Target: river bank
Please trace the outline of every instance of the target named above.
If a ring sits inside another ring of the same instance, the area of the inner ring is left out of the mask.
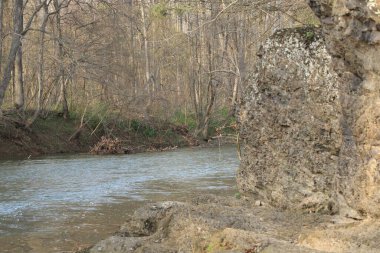
[[[148,151],[158,151],[172,149],[179,147],[196,146],[200,144],[198,140],[192,136],[187,126],[181,125],[176,125],[169,122],[143,121],[144,120],[129,119],[114,121],[105,123],[100,121],[88,122],[83,123],[83,119],[76,117],[65,119],[57,115],[53,114],[45,118],[38,118],[31,126],[26,128],[19,120],[16,114],[0,119],[0,158],[26,158],[45,154],[72,153],[87,153],[94,149],[103,149],[101,141],[113,142],[115,139],[120,147],[115,153],[136,153]]]
[[[330,215],[297,211],[289,211],[277,209],[259,201],[242,196],[219,196],[206,194],[197,196],[186,202],[177,202],[169,201],[147,205],[136,210],[114,235],[89,248],[78,251],[82,253],[124,253],[128,252],[143,253],[177,253],[181,252],[204,253],[276,253],[280,252],[289,253],[323,253],[334,252],[377,253],[380,248],[380,233],[378,229],[380,221],[371,219],[363,220],[357,220],[338,215]]]

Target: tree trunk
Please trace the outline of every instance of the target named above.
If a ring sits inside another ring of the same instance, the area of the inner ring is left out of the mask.
[[[26,34],[32,23],[35,16],[39,11],[45,2],[41,3],[34,11],[30,17],[24,30],[19,33],[15,32],[17,28],[22,27],[23,11],[23,0],[15,0],[14,7],[14,31],[9,51],[8,58],[6,65],[2,74],[2,77],[0,85],[0,115],[2,114],[1,110],[4,100],[5,94],[10,82],[11,78],[11,74],[14,68],[15,64],[15,59],[21,45],[21,38]],[[4,5],[4,0],[2,2]]]
[[[14,105],[17,110],[23,110],[24,108],[24,102],[25,98],[24,93],[23,69],[23,59],[22,61],[23,55],[22,44],[21,42],[16,55],[15,64],[14,80],[15,78],[15,87],[14,91],[15,97]],[[21,35],[21,34],[23,30],[23,15],[21,14],[19,18],[19,21],[14,20],[15,24],[17,24],[17,27],[15,27],[15,33]]]
[[[11,44],[7,62],[6,66],[4,70],[3,76],[0,87],[0,109],[1,109],[4,99],[5,93],[10,83],[12,70],[14,69],[15,59],[20,46],[21,46],[21,34],[17,33],[17,29],[22,25],[23,5],[23,0],[15,0],[14,7],[14,31]]]
[[[209,124],[211,117],[212,110],[213,108],[216,96],[216,87],[214,83],[212,71],[213,67],[212,50],[211,41],[209,41],[208,46],[208,57],[209,77],[207,92],[207,106],[205,112],[205,114],[203,120],[203,124],[201,134],[202,132],[202,137],[205,141],[209,139],[209,131],[208,133],[209,128]]]
[[[38,117],[40,113],[42,106],[42,99],[44,83],[44,65],[45,37],[46,27],[48,19],[48,6],[44,3],[43,12],[41,18],[40,32],[39,43],[40,48],[39,49],[39,54],[38,61],[39,63],[37,77],[38,84],[37,103],[37,108],[36,108],[33,116],[28,122],[26,125],[27,128],[31,126],[33,123]]]
[[[15,99],[14,104],[16,109],[19,110],[23,110],[24,108],[24,102],[25,98],[24,93],[23,71],[22,52],[22,47],[20,46],[16,56],[15,69],[15,89],[14,91],[15,95]]]
[[[63,40],[62,35],[60,6],[58,0],[54,0],[54,6],[56,13],[56,27],[58,34],[58,51],[57,51],[59,63],[59,74],[58,83],[60,87],[59,103],[61,104],[62,108],[62,117],[67,120],[69,113],[67,98],[66,85],[67,81],[65,79],[64,59],[64,55]]]
[[[140,7],[142,26],[142,31],[144,46],[145,69],[145,77],[146,87],[149,95],[150,93],[150,86],[151,74],[150,69],[149,52],[149,48],[147,34],[147,26],[145,17],[145,13],[144,4],[143,0],[140,0]]]

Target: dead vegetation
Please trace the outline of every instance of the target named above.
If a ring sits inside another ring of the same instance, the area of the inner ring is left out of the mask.
[[[108,137],[102,136],[99,142],[97,143],[91,148],[90,153],[99,155],[110,154],[120,154],[125,153],[125,150],[123,149],[121,141],[117,138]]]

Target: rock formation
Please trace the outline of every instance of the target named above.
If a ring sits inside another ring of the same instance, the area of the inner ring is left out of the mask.
[[[344,120],[342,126],[344,133],[340,155],[338,192],[342,194],[348,205],[361,212],[373,216],[380,216],[380,173],[378,161],[380,153],[380,103],[380,0],[374,0],[362,1],[356,0],[315,1],[311,0],[309,4],[321,20],[322,26],[328,42],[328,50],[335,57],[336,68],[347,80],[342,88],[341,100]]]
[[[186,203],[170,201],[145,206],[135,211],[134,215],[130,217],[117,233],[91,247],[78,253],[127,253],[131,252],[140,253],[233,253],[305,253],[342,252],[375,253],[379,252],[380,242],[379,221],[369,220],[363,222],[338,218],[333,216],[310,213],[303,213],[299,211],[282,211],[272,207],[259,205],[252,199],[242,197],[238,199],[232,196],[225,196],[203,195],[194,198]]]
[[[246,199],[237,199],[233,197],[219,197],[206,195],[195,198],[189,203],[174,202],[170,201],[144,207],[138,210],[115,235],[98,243],[86,252],[95,253],[125,253],[129,252],[148,253],[172,253],[185,252],[214,253],[263,252],[272,253],[276,252],[319,253],[330,251],[313,250],[314,245],[307,247],[296,243],[302,231],[310,230],[320,226],[330,216],[310,215],[305,215],[293,212],[281,212],[270,207],[258,206],[253,201]],[[305,235],[305,240],[310,244],[316,242]],[[323,242],[319,244],[326,245]]]
[[[237,176],[239,186],[242,191],[254,194],[276,206],[293,209],[304,208],[308,210],[335,213],[340,207],[342,214],[356,217],[365,216],[380,216],[380,171],[378,161],[380,157],[380,73],[380,1],[338,0],[323,1],[309,0],[309,4],[320,19],[326,43],[325,48],[321,34],[317,31],[305,30],[278,32],[263,46],[256,73],[246,93],[241,112],[242,164]]]
[[[339,152],[342,144],[341,111],[339,91],[341,80],[338,75],[333,69],[333,62],[331,57],[328,53],[320,30],[311,28],[279,30],[265,43],[260,51],[260,57],[255,74],[247,90],[240,117],[240,135],[243,143],[241,168],[238,173],[237,178],[239,187],[244,191],[254,193],[259,197],[277,207],[294,209],[301,208],[306,208],[311,211],[336,212],[336,198],[333,190],[335,186]]]

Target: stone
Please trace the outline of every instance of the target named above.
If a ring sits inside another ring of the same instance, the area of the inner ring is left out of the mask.
[[[331,216],[290,212],[282,212],[268,206],[264,206],[260,208],[255,208],[255,201],[251,200],[237,199],[233,196],[201,195],[186,203],[174,202],[167,202],[144,206],[136,211],[116,234],[99,242],[87,251],[92,253],[107,252],[119,253],[136,252],[167,253],[174,252],[206,252],[211,253],[226,252],[287,252],[310,253],[326,252],[293,243],[307,230],[317,227],[321,224],[327,224]],[[153,227],[147,224],[155,224]]]
[[[380,217],[380,167],[378,149],[380,142],[380,48],[379,38],[380,18],[380,1],[338,0],[327,1],[321,0],[307,0],[310,6],[321,21],[321,31],[306,28],[278,31],[266,42],[261,51],[255,74],[249,84],[244,96],[240,113],[240,131],[242,151],[242,161],[237,177],[239,189],[274,206],[286,209],[303,209],[310,212],[336,213],[342,207],[350,209],[361,217]]]
[[[380,15],[380,0],[335,0],[331,1],[317,0],[308,0],[309,5],[320,19],[328,18],[334,21],[331,25],[322,25],[323,33],[327,42],[327,49],[333,57],[335,71],[346,76],[345,81],[340,89],[341,94],[343,142],[339,152],[338,179],[336,186],[336,191],[343,196],[345,204],[359,212],[361,215],[379,217],[380,213],[380,170],[378,148],[380,141],[380,112],[379,108],[380,86],[380,45],[379,41]],[[349,12],[342,10],[348,8]]]
[[[342,130],[341,125],[342,117],[340,87],[343,81],[334,70],[332,58],[327,51],[321,31],[317,28],[284,29],[275,33],[262,47],[262,56],[257,63],[256,72],[247,89],[240,111],[240,133],[242,149],[242,159],[240,168],[237,174],[237,180],[239,189],[274,206],[286,209],[304,209],[308,212],[314,212],[333,213],[337,212],[337,203],[334,192],[336,176],[339,160],[330,158],[338,156],[342,142]]]
[[[254,200],[237,199],[232,195],[228,196],[200,195],[186,203],[174,202],[166,202],[153,205],[149,204],[137,210],[127,221],[120,231],[108,238],[99,242],[86,252],[97,253],[101,252],[124,253],[169,253],[188,252],[203,253],[262,252],[311,253],[334,252],[355,252],[370,253],[379,252],[380,246],[380,240],[379,221],[373,220],[359,221],[338,216],[334,216],[312,213],[307,213],[295,210],[279,210],[267,205],[257,208]],[[147,223],[156,225],[150,228],[148,234],[145,228]]]

